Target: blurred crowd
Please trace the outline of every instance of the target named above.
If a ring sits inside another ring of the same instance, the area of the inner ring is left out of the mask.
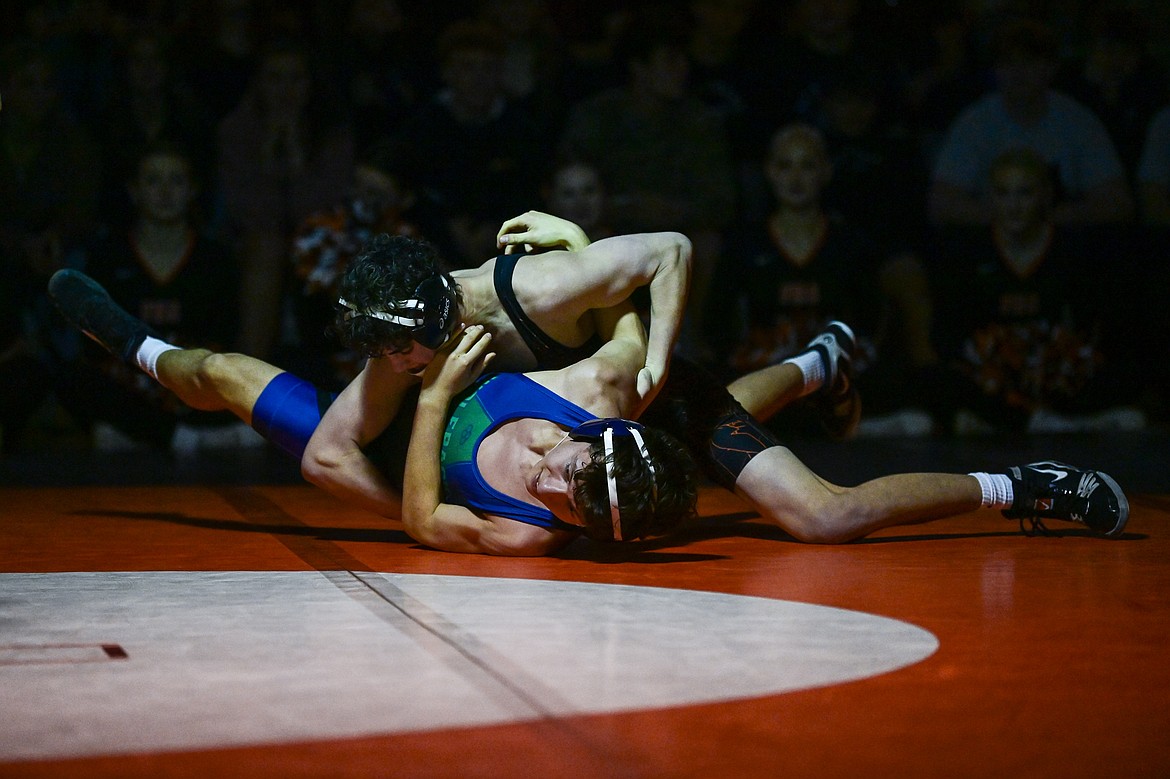
[[[82,268],[171,343],[247,352],[336,390],[361,366],[329,336],[338,278],[369,236],[386,231],[436,243],[451,269],[478,265],[494,253],[501,222],[532,208],[574,220],[595,240],[619,233],[678,229],[695,244],[695,265],[681,350],[729,379],[798,352],[831,319],[847,320],[858,336],[857,380],[866,404],[861,434],[958,435],[995,431],[1121,430],[1167,423],[1169,345],[1162,299],[1170,287],[1170,7],[1159,0],[693,0],[662,4],[590,0],[316,0],[57,0],[6,3],[0,21],[0,435],[5,453],[73,435],[84,445],[171,448],[232,439],[230,420],[184,409],[145,376],[111,359],[61,322],[44,294],[48,275],[62,267]],[[817,430],[796,407],[772,421],[782,435]]]

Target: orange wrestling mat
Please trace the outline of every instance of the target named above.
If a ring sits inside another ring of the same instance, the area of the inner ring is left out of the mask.
[[[607,549],[581,541],[554,559],[500,559],[437,553],[308,486],[0,488],[0,777],[549,776],[553,777],[1170,776],[1170,497],[1131,494],[1132,516],[1123,539],[1025,537],[993,511],[880,534],[836,548],[795,544],[720,490],[703,491],[700,519],[671,540]]]

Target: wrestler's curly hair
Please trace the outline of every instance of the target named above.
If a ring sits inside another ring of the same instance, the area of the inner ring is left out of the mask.
[[[341,280],[339,295],[358,310],[383,309],[393,302],[411,298],[420,283],[436,275],[445,275],[461,305],[462,297],[458,285],[441,267],[441,259],[436,248],[426,241],[403,236],[380,234],[371,239],[351,262]],[[370,357],[409,351],[413,344],[410,328],[367,316],[355,315],[346,307],[336,303],[335,317],[331,331],[345,347]]]
[[[615,437],[614,466],[621,517],[622,541],[662,535],[674,529],[685,520],[696,515],[698,484],[698,468],[690,453],[676,438],[659,430],[646,428],[641,431],[655,469],[653,479],[632,438],[627,436]],[[600,441],[590,445],[590,463],[575,473],[574,500],[585,523],[584,534],[593,540],[613,541],[612,515],[606,473],[604,446]],[[653,499],[655,484],[658,498]]]

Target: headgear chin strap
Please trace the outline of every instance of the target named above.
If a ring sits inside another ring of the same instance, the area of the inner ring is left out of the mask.
[[[636,422],[619,418],[602,418],[588,421],[577,426],[567,434],[571,439],[579,441],[602,441],[605,459],[608,491],[614,540],[619,541],[623,540],[620,510],[615,473],[614,442],[614,435],[632,437],[643,460],[646,464],[651,478],[652,502],[657,503],[657,493],[656,470],[641,432],[645,427]]]
[[[343,298],[339,298],[338,303],[349,310],[345,315],[346,322],[355,316],[368,316],[393,324],[409,328],[413,341],[429,349],[437,349],[447,341],[458,327],[458,308],[455,290],[444,275],[435,275],[421,282],[410,299],[393,302],[385,308],[358,309]]]

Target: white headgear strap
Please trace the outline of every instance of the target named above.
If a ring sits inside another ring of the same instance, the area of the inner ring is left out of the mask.
[[[614,465],[613,426],[606,426],[602,436],[605,459],[608,492],[611,509],[611,517],[613,533],[613,540],[622,541],[621,519]],[[637,428],[631,426],[626,429],[634,439],[650,473],[652,489],[652,501],[657,502],[657,494],[656,471],[648,449],[643,438]]]
[[[416,298],[396,302],[393,308],[397,311],[418,311],[418,317],[404,316],[379,309],[360,310],[343,298],[339,298],[338,303],[350,310],[343,315],[346,321],[355,316],[369,316],[393,324],[409,327],[417,327],[424,324],[424,302]]]

